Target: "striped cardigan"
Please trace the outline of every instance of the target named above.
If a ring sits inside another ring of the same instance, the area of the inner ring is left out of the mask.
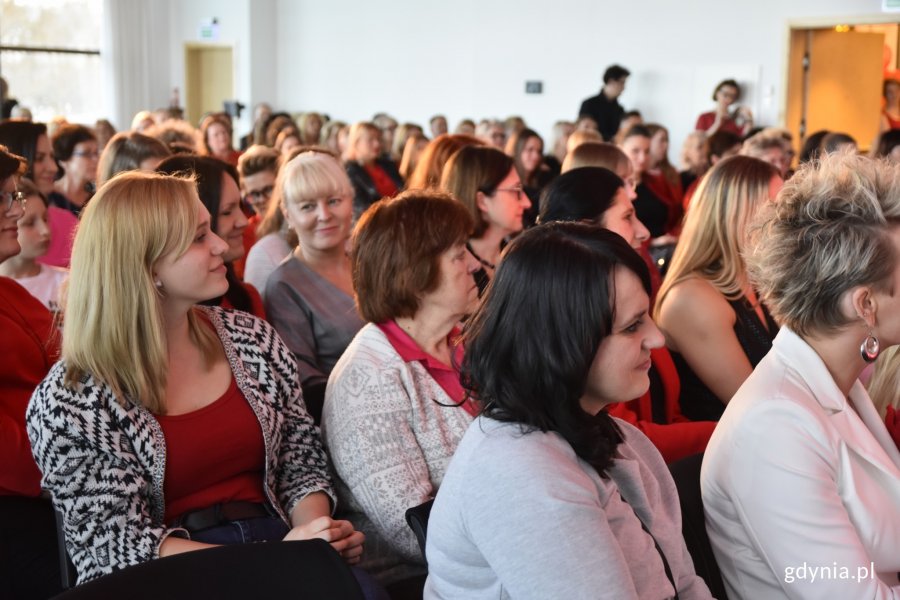
[[[158,558],[160,544],[169,535],[188,537],[184,530],[165,527],[164,482],[166,446],[161,428],[151,412],[131,402],[119,403],[110,388],[87,374],[72,390],[64,385],[66,363],[59,361],[33,394],[26,416],[28,433],[36,461],[43,475],[42,486],[52,493],[55,507],[63,513],[67,549],[77,569],[79,584],[121,568]],[[294,358],[269,323],[241,312],[202,306],[220,339],[237,383],[259,421],[266,449],[264,492],[270,503],[287,522],[289,513],[302,498],[315,491],[325,491],[335,502],[327,469],[326,456],[316,428],[303,403]]]

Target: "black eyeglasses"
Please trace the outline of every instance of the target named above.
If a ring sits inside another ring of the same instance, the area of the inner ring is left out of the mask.
[[[256,204],[264,200],[268,200],[271,196],[274,190],[274,186],[270,185],[258,190],[248,191],[245,196],[245,199],[252,204]]]
[[[515,193],[517,200],[521,200],[524,192],[523,188],[497,188],[494,192],[508,192]]]
[[[15,202],[18,202],[20,207],[24,209],[27,200],[24,193],[16,191],[17,192],[0,192],[0,206],[5,206],[5,212],[11,211]]]

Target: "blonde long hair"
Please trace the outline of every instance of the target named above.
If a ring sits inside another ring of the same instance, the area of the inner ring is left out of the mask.
[[[882,419],[884,419],[888,405],[900,409],[900,346],[895,346],[882,351],[875,363],[875,369],[868,385],[868,392],[875,407]]]
[[[72,387],[87,373],[111,388],[120,402],[130,401],[156,414],[164,414],[168,365],[166,333],[159,292],[154,284],[153,267],[162,258],[172,253],[180,257],[190,246],[196,234],[198,197],[195,183],[191,179],[128,171],[107,182],[85,208],[74,240],[68,288],[64,299],[66,315],[63,332],[62,356],[66,363],[65,384]],[[188,316],[190,335],[208,361],[215,357],[217,338],[192,310]]]
[[[661,305],[671,288],[684,280],[697,276],[707,280],[728,299],[741,298],[747,277],[745,264],[741,254],[745,236],[753,216],[761,203],[767,200],[770,180],[779,174],[773,166],[760,160],[744,156],[735,156],[719,162],[702,180],[688,210],[680,240],[675,250],[670,267],[658,294],[654,316],[658,319]]]

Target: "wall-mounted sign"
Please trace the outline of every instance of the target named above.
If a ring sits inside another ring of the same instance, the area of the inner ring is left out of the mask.
[[[198,38],[203,41],[218,41],[219,37],[219,26],[217,18],[209,18],[207,19],[202,19],[199,26],[198,33]]]

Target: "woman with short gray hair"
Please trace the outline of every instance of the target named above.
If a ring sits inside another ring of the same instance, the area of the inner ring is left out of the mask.
[[[900,595],[900,513],[892,509],[900,503],[900,454],[858,376],[879,355],[879,349],[900,344],[900,170],[886,162],[844,153],[824,156],[821,163],[805,166],[788,182],[755,229],[747,262],[752,279],[781,328],[771,350],[731,400],[707,448],[701,480],[708,532],[730,598],[885,598]],[[809,568],[816,569],[816,579],[809,578]]]

